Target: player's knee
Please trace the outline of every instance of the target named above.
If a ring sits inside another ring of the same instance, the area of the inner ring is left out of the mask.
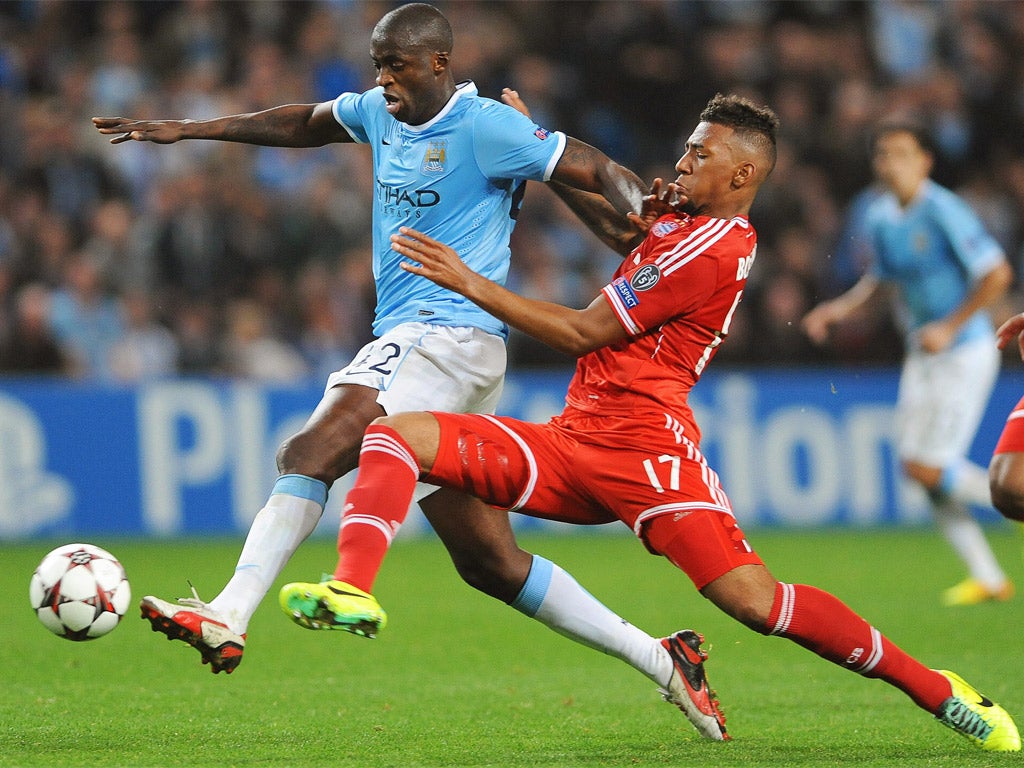
[[[411,449],[423,468],[429,469],[437,452],[440,430],[437,420],[432,414],[425,412],[404,412],[396,414],[378,417],[371,423],[371,427],[376,426],[386,427],[394,431]],[[423,459],[429,460],[424,463]]]
[[[312,477],[318,477],[322,472],[322,463],[315,460],[317,454],[312,449],[309,438],[301,432],[287,438],[279,445],[276,455],[277,470],[282,474],[300,474]]]
[[[332,440],[314,431],[303,430],[293,435],[281,442],[276,455],[276,461],[279,474],[301,474],[321,480],[329,485],[343,475],[355,468],[358,461],[360,439]],[[361,429],[357,434],[361,436]]]
[[[940,487],[942,476],[942,469],[911,461],[905,460],[902,464],[903,471],[906,476],[920,485],[930,494],[937,494],[941,493]]]
[[[1007,482],[1005,478],[999,479],[990,478],[990,488],[993,506],[1005,517],[1012,520],[1024,522],[1024,487],[1021,483]]]
[[[989,467],[989,482],[992,504],[1006,518],[1018,521],[1024,521],[1024,456],[1019,453],[998,453],[993,458]]]

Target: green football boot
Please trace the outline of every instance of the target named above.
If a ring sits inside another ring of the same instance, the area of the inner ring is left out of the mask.
[[[985,751],[1021,751],[1021,741],[1017,727],[1008,712],[979,692],[954,673],[944,670],[936,670],[950,681],[953,695],[943,702],[935,716],[940,722],[956,731]]]
[[[279,605],[293,621],[304,628],[316,630],[341,630],[372,639],[387,625],[386,614],[373,596],[347,583],[331,579],[317,583],[291,583],[283,586],[279,594]]]

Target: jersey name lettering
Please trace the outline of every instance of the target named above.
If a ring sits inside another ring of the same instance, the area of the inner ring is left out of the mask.
[[[756,255],[756,246],[749,256],[739,258],[736,279],[737,281],[746,280],[752,268]]]

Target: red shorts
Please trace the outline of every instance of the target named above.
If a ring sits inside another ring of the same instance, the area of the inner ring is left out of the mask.
[[[1024,452],[1024,397],[1017,404],[1009,415],[1006,423],[995,448],[994,453]]]
[[[540,518],[586,525],[623,521],[654,552],[645,535],[645,522],[671,514],[682,530],[700,532],[699,541],[687,542],[686,557],[672,559],[700,588],[739,565],[763,564],[739,529],[716,473],[707,465],[697,445],[688,439],[678,422],[664,415],[658,423],[633,417],[561,417],[544,425],[488,415],[434,413],[441,430],[439,451],[431,472],[422,480],[460,489],[494,506]]]

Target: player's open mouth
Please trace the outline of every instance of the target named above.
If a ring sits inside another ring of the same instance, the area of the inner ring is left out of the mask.
[[[398,97],[384,92],[383,96],[386,103],[386,109],[390,114],[394,114],[399,108],[400,103]]]

